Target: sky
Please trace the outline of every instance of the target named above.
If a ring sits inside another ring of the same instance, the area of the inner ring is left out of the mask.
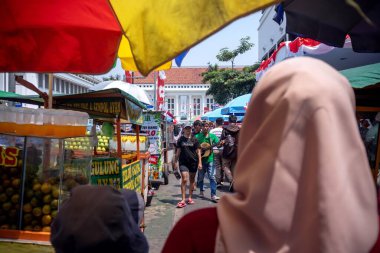
[[[240,43],[240,39],[247,36],[250,36],[250,42],[254,43],[252,49],[243,54],[236,57],[234,64],[235,66],[244,65],[253,65],[258,59],[258,35],[257,29],[259,25],[259,20],[261,16],[261,11],[259,11],[243,18],[237,20],[227,26],[198,44],[191,49],[184,59],[181,66],[192,66],[190,67],[208,66],[208,63],[217,64],[220,66],[226,66],[230,64],[230,62],[219,62],[216,58],[216,56],[222,48],[226,47],[230,50],[236,49]],[[117,66],[106,74],[100,76],[108,76],[117,74],[124,75],[124,71],[121,67],[119,60]],[[176,66],[174,62],[172,66]]]

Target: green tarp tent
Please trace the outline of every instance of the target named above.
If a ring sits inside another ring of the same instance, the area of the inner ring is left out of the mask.
[[[340,71],[340,73],[344,75],[350,82],[353,88],[363,88],[372,85],[379,84],[380,82],[380,63],[375,63],[377,64],[372,64],[354,68],[349,69]]]
[[[372,64],[340,71],[349,81],[351,85],[354,89],[356,100],[356,105],[359,106],[380,107],[380,63],[375,63],[377,64]]]

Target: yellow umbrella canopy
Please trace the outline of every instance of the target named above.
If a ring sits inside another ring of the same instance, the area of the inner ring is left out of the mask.
[[[167,0],[163,1],[151,0],[140,1],[132,0],[110,0],[111,5],[117,16],[123,30],[124,35],[128,38],[137,68],[143,75],[147,75],[151,71],[185,51],[233,21],[241,17],[279,1],[272,0],[194,0],[190,1],[176,0]]]

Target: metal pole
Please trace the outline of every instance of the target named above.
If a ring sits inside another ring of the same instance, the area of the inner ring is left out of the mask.
[[[153,90],[154,94],[154,103],[153,107],[155,111],[156,110],[157,96],[156,91],[157,93],[156,89],[157,89],[156,85],[157,87],[156,78],[156,72],[153,72],[154,84],[154,92]]]
[[[53,91],[52,93],[53,87],[53,74],[48,74],[49,80],[48,78],[49,82],[49,86],[48,99],[48,108],[51,109],[52,107]]]

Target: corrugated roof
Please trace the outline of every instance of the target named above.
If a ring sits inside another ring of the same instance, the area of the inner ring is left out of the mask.
[[[165,70],[166,77],[165,82],[165,84],[201,84],[202,82],[202,78],[201,73],[205,72],[207,71],[207,67],[183,67],[179,68],[172,68],[168,70]],[[146,77],[145,78],[139,73],[135,73],[134,76],[135,76],[134,81],[135,84],[153,84],[154,82],[154,77],[153,75],[155,74],[157,79],[158,72],[154,72],[156,73],[151,73]],[[143,78],[138,78],[141,77]]]

